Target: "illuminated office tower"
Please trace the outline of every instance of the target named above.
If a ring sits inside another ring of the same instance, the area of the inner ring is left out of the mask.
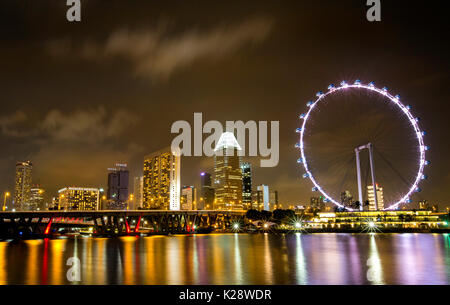
[[[133,201],[133,205],[132,209],[137,209],[142,208],[143,204],[143,176],[137,176],[139,177],[134,177],[134,185],[133,194],[134,196]]]
[[[99,188],[72,187],[66,187],[58,191],[59,195],[59,210],[78,210],[82,211],[91,210],[98,210],[99,204]]]
[[[196,209],[197,199],[197,195],[196,188],[193,186],[184,186],[182,187],[181,196],[181,209],[184,210],[191,210]]]
[[[242,195],[242,201],[244,209],[251,209],[252,207],[252,181],[251,164],[249,163],[244,162],[241,166],[242,176],[242,185],[243,190]]]
[[[201,174],[200,172],[201,184],[201,191],[200,198],[198,198],[197,203],[196,209],[199,210],[210,210],[214,209],[215,190],[212,186],[211,176],[212,175],[206,172],[202,172]]]
[[[114,168],[109,168],[108,179],[107,199],[108,201],[107,208],[113,210],[122,210],[127,208],[128,199],[129,191],[129,172],[126,164],[116,164]]]
[[[313,209],[318,209],[322,211],[325,210],[325,205],[324,196],[320,196],[316,197],[311,197],[310,200],[310,207]]]
[[[169,148],[147,155],[144,159],[143,182],[143,205],[144,209],[180,210],[180,168],[181,158],[179,152],[172,152],[169,146]]]
[[[14,203],[13,208],[17,210],[30,210],[31,208],[29,204],[30,197],[31,193],[32,175],[32,164],[30,161],[16,163],[15,178],[14,199]]]
[[[278,191],[269,190],[269,201],[271,205],[271,209],[282,209],[282,207],[280,203],[279,205],[278,198]]]
[[[243,210],[242,199],[242,183],[241,158],[238,154],[238,152],[241,148],[234,135],[232,132],[224,132],[220,137],[215,149],[214,162],[214,177],[215,199],[216,202],[214,207],[215,209],[236,210]]]
[[[31,210],[41,210],[46,208],[44,202],[44,196],[45,190],[37,185],[33,186],[30,190],[30,198],[29,205]]]
[[[275,208],[278,204],[278,192],[276,191],[272,191],[270,190],[268,185],[258,185],[253,199],[254,201],[253,208],[260,210],[264,210],[269,211]]]
[[[349,207],[353,205],[354,201],[353,202],[353,197],[350,192],[351,191],[345,190],[346,191],[342,192],[340,198],[342,205]]]
[[[373,187],[372,185],[368,185],[367,187],[369,206],[369,210],[372,211],[376,210],[375,203],[374,192]],[[376,183],[377,196],[377,200],[378,210],[383,210],[384,208],[383,190],[384,189],[377,184]]]

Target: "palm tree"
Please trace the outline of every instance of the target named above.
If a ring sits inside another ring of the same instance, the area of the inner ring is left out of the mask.
[[[369,200],[365,200],[367,201],[364,201],[364,207],[369,207],[370,203]]]

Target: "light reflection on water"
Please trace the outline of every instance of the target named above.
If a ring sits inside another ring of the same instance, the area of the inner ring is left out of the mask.
[[[69,284],[66,275],[69,268],[66,264],[68,257],[78,257],[81,261],[81,281],[77,284],[450,284],[450,238],[448,234],[303,234],[297,233],[284,235],[260,234],[220,234],[179,236],[123,237],[114,239],[78,237],[48,240],[32,240],[17,242],[0,242],[0,284]]]

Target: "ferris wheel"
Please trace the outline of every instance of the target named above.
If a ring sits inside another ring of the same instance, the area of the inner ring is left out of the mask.
[[[317,92],[315,100],[309,101],[306,105],[308,108],[307,112],[300,114],[299,118],[302,120],[301,126],[295,130],[299,135],[300,139],[295,146],[300,150],[300,158],[296,161],[303,166],[304,170],[303,178],[309,179],[313,184],[312,191],[320,192],[324,197],[326,202],[330,202],[341,208],[352,211],[364,209],[362,205],[358,208],[354,208],[346,206],[328,190],[319,183],[314,170],[310,164],[310,159],[315,157],[306,153],[306,148],[310,146],[306,134],[310,131],[312,115],[321,115],[323,110],[325,101],[331,97],[338,94],[348,94],[355,92],[368,94],[377,96],[377,102],[382,100],[387,102],[391,107],[399,112],[398,119],[403,121],[412,135],[411,147],[416,155],[413,166],[414,170],[409,181],[405,181],[405,188],[400,192],[395,194],[395,198],[382,207],[383,210],[390,210],[397,209],[401,204],[410,202],[410,198],[414,192],[420,192],[419,183],[428,177],[424,173],[424,167],[430,163],[425,158],[425,152],[430,148],[424,144],[424,136],[427,134],[419,128],[419,118],[413,116],[410,111],[410,106],[404,105],[400,100],[400,95],[391,95],[386,87],[380,88],[376,87],[373,81],[364,85],[360,80],[356,80],[353,84],[342,81],[339,86],[329,85],[327,91],[323,92],[321,91]],[[376,183],[375,168],[373,154],[374,146],[369,142],[353,147],[351,152],[356,158],[356,171],[358,196],[359,202],[362,203],[362,194],[360,159],[360,153],[365,150],[369,151],[370,163],[371,184],[369,188],[373,186],[373,191],[377,195]],[[377,196],[374,195],[375,205],[377,207]],[[321,110],[316,110],[321,106]]]

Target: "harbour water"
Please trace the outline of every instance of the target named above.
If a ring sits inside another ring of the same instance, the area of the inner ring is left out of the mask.
[[[295,233],[291,234],[218,234],[107,238],[73,237],[39,240],[9,241],[0,242],[0,284],[450,284],[450,234],[343,234],[335,233],[305,234]],[[80,281],[69,281],[67,274],[71,266],[66,263],[71,256],[80,260]]]

